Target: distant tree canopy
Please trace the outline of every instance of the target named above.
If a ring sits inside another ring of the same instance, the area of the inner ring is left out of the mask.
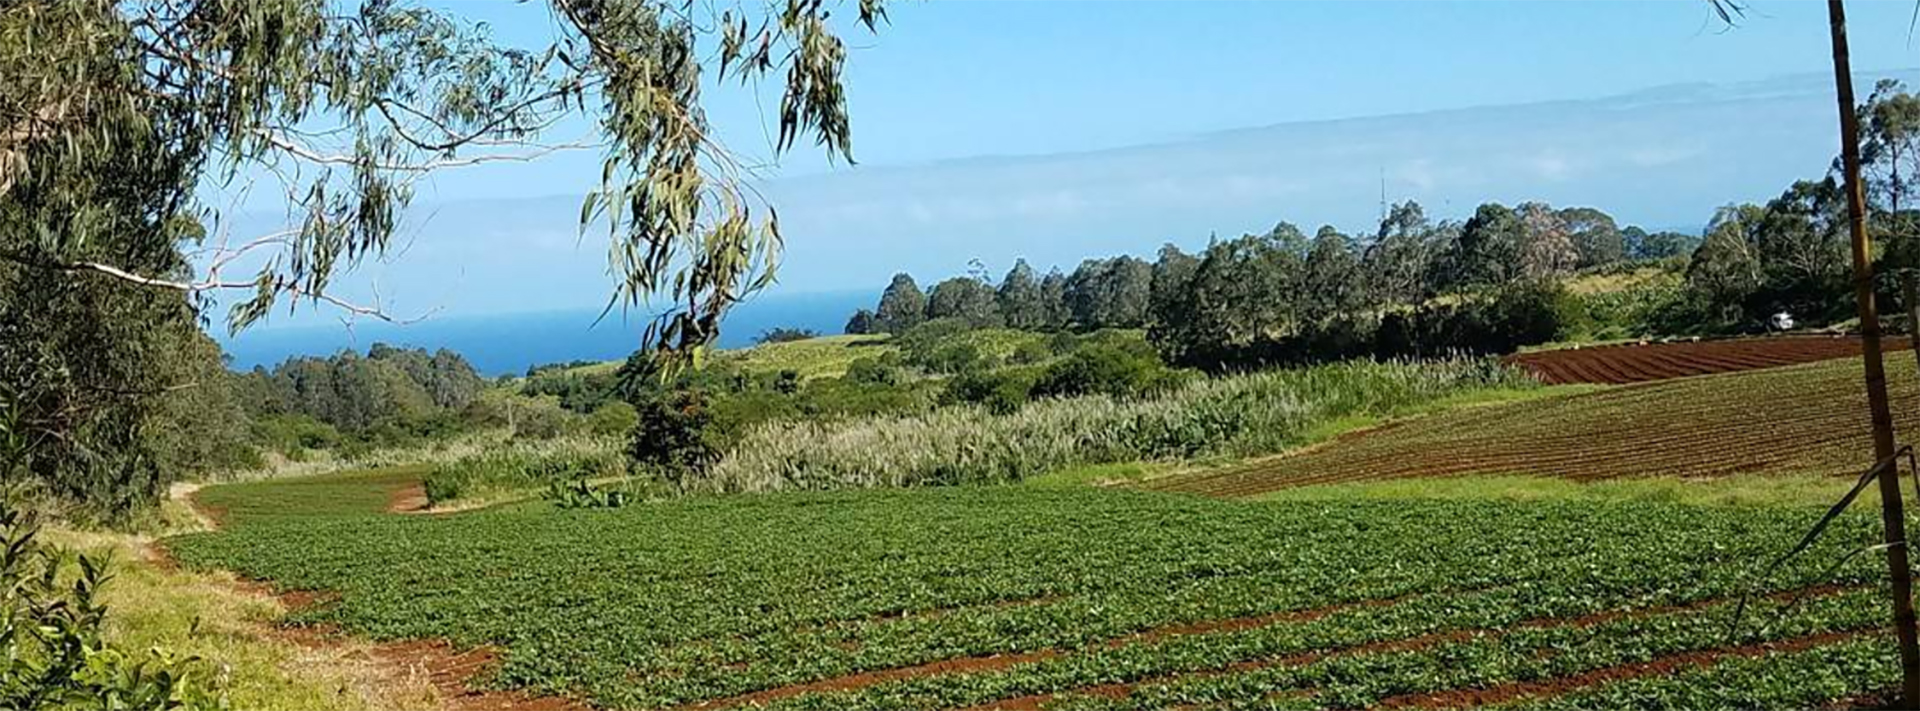
[[[349,351],[329,357],[302,357],[289,359],[269,371],[260,367],[241,375],[244,406],[255,416],[303,415],[346,431],[363,430],[384,422],[416,420],[467,407],[486,385],[462,356],[444,349],[431,353],[421,349],[403,349],[376,343],[365,356]]]
[[[818,337],[818,332],[808,329],[793,327],[776,327],[764,331],[755,338],[757,344],[772,344],[805,340]]]

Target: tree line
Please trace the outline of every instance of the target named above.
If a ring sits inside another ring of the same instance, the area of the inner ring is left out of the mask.
[[[1041,277],[1022,259],[995,284],[978,267],[923,290],[910,274],[895,274],[874,308],[856,311],[845,326],[848,333],[905,333],[925,322],[949,319],[974,327],[1003,327],[1033,331],[1144,329],[1167,362],[1216,370],[1355,357],[1427,356],[1458,352],[1487,353],[1576,336],[1602,326],[1637,336],[1718,335],[1765,330],[1775,313],[1786,312],[1798,323],[1819,326],[1846,320],[1852,311],[1845,194],[1832,173],[1795,182],[1769,201],[1727,205],[1715,211],[1700,236],[1621,225],[1612,215],[1593,207],[1557,207],[1541,202],[1481,204],[1466,220],[1435,219],[1416,201],[1392,204],[1371,233],[1350,234],[1328,225],[1309,235],[1286,221],[1263,233],[1212,241],[1196,254],[1168,243],[1151,261],[1131,255],[1086,260],[1069,274],[1054,268]],[[1920,216],[1911,203],[1920,174],[1920,100],[1895,81],[1882,81],[1860,109],[1871,231],[1881,251],[1875,257],[1883,312],[1898,312],[1896,279],[1920,267]],[[1625,269],[1656,264],[1680,275],[1680,288],[1644,294],[1631,309],[1606,308],[1563,288],[1568,277]]]
[[[1446,294],[1482,294],[1465,302],[1499,304],[1500,291],[1630,262],[1666,259],[1685,253],[1698,239],[1684,234],[1619,226],[1611,215],[1591,207],[1556,208],[1534,201],[1513,207],[1487,202],[1464,222],[1431,219],[1418,202],[1394,204],[1374,234],[1357,237],[1325,225],[1309,237],[1296,225],[1284,221],[1265,233],[1214,241],[1196,254],[1165,244],[1152,262],[1130,255],[1085,260],[1070,275],[1055,269],[1041,277],[1022,259],[995,285],[979,273],[945,279],[924,292],[910,274],[896,274],[873,310],[858,310],[846,324],[848,333],[905,333],[926,322],[951,319],[973,327],[1004,327],[1032,331],[1145,329],[1170,362],[1207,367],[1246,365],[1261,358],[1252,353],[1294,339],[1371,322],[1373,329],[1397,315],[1403,319]],[[1488,350],[1486,339],[1452,338],[1435,349]],[[1349,355],[1345,348],[1320,356]]]

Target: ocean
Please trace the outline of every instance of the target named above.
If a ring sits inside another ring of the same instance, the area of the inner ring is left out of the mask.
[[[476,316],[435,317],[405,326],[364,320],[349,329],[342,325],[273,327],[263,325],[228,338],[216,327],[216,337],[229,357],[229,367],[238,370],[273,366],[292,356],[332,354],[346,348],[363,352],[373,343],[458,351],[484,376],[522,373],[531,365],[578,360],[612,360],[624,358],[638,348],[646,320],[636,315],[623,319],[618,309],[596,324],[598,308],[560,311]],[[723,322],[720,344],[724,349],[749,346],[765,330],[777,327],[810,329],[824,335],[839,334],[855,309],[874,307],[876,292],[856,291],[759,296],[737,307]]]

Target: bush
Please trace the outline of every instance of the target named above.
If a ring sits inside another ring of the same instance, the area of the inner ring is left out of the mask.
[[[1171,387],[1180,381],[1179,374],[1167,367],[1143,341],[1124,346],[1107,343],[1084,346],[1074,351],[1064,359],[1046,368],[1044,373],[1032,386],[1032,395],[1036,397],[1064,397],[1093,394],[1101,394],[1117,398],[1132,398]]]
[[[899,366],[879,359],[863,357],[856,359],[850,363],[842,378],[846,383],[866,385],[897,386],[905,381],[906,377]]]
[[[961,403],[979,405],[993,412],[1004,414],[1017,410],[1032,398],[1035,385],[1041,378],[1039,371],[1033,368],[1010,368],[991,370],[971,370],[950,379],[942,396],[942,402],[949,404]]]
[[[585,429],[591,434],[598,436],[621,436],[631,432],[638,423],[638,415],[633,406],[625,402],[613,401],[601,406],[588,416]]]
[[[719,456],[722,446],[711,399],[701,390],[679,390],[637,404],[638,423],[633,432],[628,449],[629,456],[636,464],[651,469],[669,483],[679,486],[690,477],[700,473]]]

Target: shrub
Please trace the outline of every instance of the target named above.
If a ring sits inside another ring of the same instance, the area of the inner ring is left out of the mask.
[[[612,401],[601,406],[588,416],[585,429],[591,434],[598,436],[620,436],[631,432],[637,424],[638,416],[634,407],[628,403],[617,401]]]
[[[720,435],[709,397],[701,390],[678,390],[637,404],[638,424],[633,431],[628,449],[629,456],[637,464],[651,469],[667,481],[678,486],[690,476],[703,471],[720,453]]]
[[[67,553],[43,545],[37,538],[40,526],[38,516],[0,498],[0,594],[0,699],[0,708],[28,711],[90,708],[208,710],[227,708],[222,692],[208,679],[204,680],[201,660],[176,656],[162,648],[139,652],[118,648],[103,638],[108,610],[95,599],[98,591],[110,581],[109,560],[82,555],[77,557],[78,572],[70,581],[61,573]]]
[[[992,370],[971,370],[949,379],[941,400],[948,404],[964,403],[978,405],[996,413],[1010,413],[1020,408],[1032,398],[1035,384],[1042,377],[1036,369],[1028,367],[1011,367]]]
[[[544,498],[554,503],[557,507],[565,509],[582,508],[618,508],[624,506],[628,501],[627,493],[621,489],[596,487],[586,480],[576,480],[571,482],[554,482],[550,484]]]
[[[1131,398],[1170,387],[1179,381],[1178,374],[1167,367],[1143,341],[1130,346],[1102,343],[1080,347],[1062,360],[1046,368],[1044,373],[1032,386],[1032,395],[1038,397],[1062,397],[1093,394],[1102,394],[1117,398]]]
[[[864,357],[851,362],[842,378],[846,382],[856,384],[866,384],[888,386],[900,385],[905,379],[905,375],[897,364],[889,363],[879,359]]]

